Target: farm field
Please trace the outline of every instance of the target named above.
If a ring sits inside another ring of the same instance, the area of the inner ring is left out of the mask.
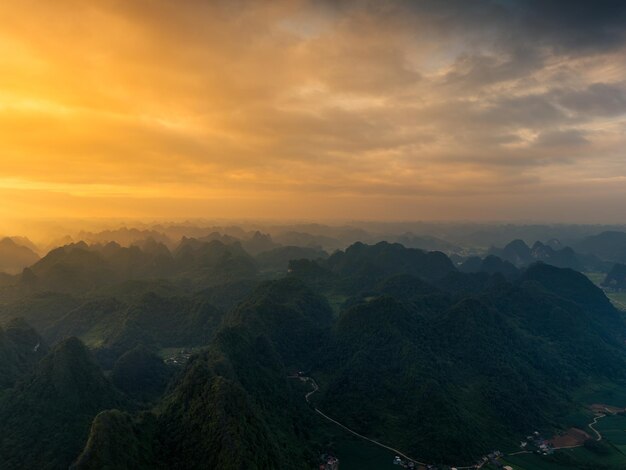
[[[536,454],[523,454],[508,456],[504,459],[504,463],[511,466],[516,470],[559,470],[576,468],[582,470],[617,470],[626,468],[626,416],[616,415],[600,419],[596,425],[596,429],[602,434],[603,438],[593,450],[586,447],[559,450],[550,456],[543,456]]]
[[[612,302],[618,310],[626,311],[626,292],[610,292],[605,294],[607,295],[607,296]]]

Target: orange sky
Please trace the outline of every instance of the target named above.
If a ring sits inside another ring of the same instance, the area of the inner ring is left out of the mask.
[[[0,217],[6,224],[10,219],[72,217],[216,217],[474,220],[626,221],[626,48],[621,36],[598,41],[609,19],[566,17],[557,13],[523,10],[527,2],[479,2],[465,11],[459,2],[276,1],[60,0],[0,3]]]

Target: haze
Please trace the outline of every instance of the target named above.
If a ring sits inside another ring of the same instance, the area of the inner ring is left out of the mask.
[[[524,220],[616,223],[626,218],[626,54],[624,2],[504,0],[480,1],[274,1],[58,1],[3,2],[0,6],[0,217],[3,221],[67,217],[83,218],[254,217],[265,218],[401,220]]]

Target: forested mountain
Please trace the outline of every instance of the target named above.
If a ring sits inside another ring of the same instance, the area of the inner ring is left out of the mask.
[[[231,469],[310,468],[315,457],[306,440],[309,415],[300,396],[293,392],[285,362],[298,362],[313,354],[311,345],[329,325],[330,310],[324,299],[312,293],[294,279],[263,284],[250,298],[231,314],[207,351],[191,359],[183,373],[172,386],[172,390],[150,414],[135,417],[113,413],[101,414],[94,423],[88,445],[76,464],[77,469],[102,468],[107,465],[117,468],[158,468],[179,469],[210,468]],[[119,439],[120,432],[125,432],[129,439]]]
[[[186,280],[207,285],[245,278],[254,278],[258,269],[255,261],[237,242],[227,245],[217,240],[207,241],[183,238],[178,246],[172,252],[163,244],[150,239],[138,246],[124,247],[114,242],[110,242],[105,245],[88,245],[83,242],[68,245],[54,249],[43,258],[25,270],[21,275],[20,284],[23,289],[32,292],[50,291],[71,293],[86,292],[129,280],[163,279]]]
[[[431,461],[471,461],[494,444],[499,445],[533,427],[549,426],[573,403],[567,391],[583,384],[589,375],[614,380],[626,379],[623,339],[626,333],[622,320],[599,290],[580,274],[540,264],[530,267],[516,283],[496,283],[477,297],[437,299],[428,296],[421,281],[409,296],[368,298],[341,314],[335,327],[334,350],[320,372],[331,378],[323,394],[321,405],[330,414],[363,434],[400,443],[414,455],[424,456]],[[409,292],[410,286],[404,281],[403,292]],[[422,292],[422,302],[416,301]]]
[[[315,468],[317,456],[330,445],[318,419],[302,398],[312,385],[289,377],[300,371],[315,378],[320,388],[311,398],[313,405],[356,431],[432,462],[471,463],[495,447],[510,447],[531,430],[554,432],[566,424],[563,417],[581,408],[577,391],[592,383],[626,384],[626,332],[622,318],[599,288],[578,272],[538,262],[520,268],[495,256],[468,259],[457,269],[446,255],[383,242],[372,245],[357,243],[326,258],[318,249],[279,247],[252,257],[236,242],[184,239],[173,251],[154,241],[139,247],[72,245],[49,255],[30,269],[47,290],[19,286],[0,306],[0,318],[6,323],[0,334],[0,373],[5,391],[0,393],[0,455],[15,468],[66,468],[72,462],[75,469]],[[168,262],[165,278],[128,279],[157,257]],[[59,271],[88,283],[89,290],[56,289]],[[22,321],[8,321],[19,316],[36,328],[37,333]],[[165,354],[175,354],[166,366],[161,357]],[[51,431],[58,423],[65,423],[62,432]],[[275,269],[286,262],[290,270]],[[55,346],[47,356],[46,343]]]
[[[42,359],[33,372],[26,376],[12,389],[0,396],[0,453],[2,457],[0,469],[58,469],[67,468],[79,453],[88,435],[90,423],[97,413],[105,409],[127,406],[127,401],[102,374],[99,368],[92,362],[89,352],[81,342],[74,337],[61,342],[47,355]]]
[[[519,277],[520,273],[519,269],[514,264],[509,261],[506,261],[494,255],[488,255],[487,257],[481,258],[476,256],[467,258],[459,267],[459,270],[466,273],[475,273],[482,272],[490,274],[501,273],[506,277],[512,279]]]
[[[47,351],[47,347],[42,338],[30,326],[20,319],[14,319],[0,326],[0,389],[2,389],[13,386],[20,377],[31,371]]]
[[[313,260],[322,260],[328,258],[328,253],[320,249],[316,248],[293,246],[285,246],[272,249],[261,253],[256,256],[257,262],[262,269],[268,271],[275,271],[285,273],[291,260],[300,260],[304,259]]]
[[[558,240],[554,239],[545,244],[540,241],[536,241],[530,248],[523,240],[518,239],[510,242],[504,248],[500,249],[493,247],[489,250],[488,255],[497,256],[519,268],[526,266],[538,261],[555,266],[563,268],[569,268],[581,271],[601,271],[606,269],[606,265],[591,252],[585,252],[585,254],[578,253],[568,246],[563,247]]]

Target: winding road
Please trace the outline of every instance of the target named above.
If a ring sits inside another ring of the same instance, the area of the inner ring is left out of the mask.
[[[359,438],[367,441],[387,450],[391,451],[410,462],[427,467],[428,464],[415,459],[408,456],[399,450],[367,437],[351,429],[345,425],[328,416],[316,407],[313,406],[314,411],[328,421],[338,426]],[[319,390],[319,386],[313,378],[306,376],[290,376],[290,378],[297,378],[311,385],[312,390],[305,394],[305,399],[307,403],[311,404],[310,397]],[[606,414],[598,414],[588,426],[593,432],[597,436],[596,441],[602,441],[602,435],[594,427],[599,420],[607,416]],[[457,469],[481,469],[485,463],[483,459],[479,464],[468,466],[456,466]],[[509,454],[510,456],[528,453],[532,453],[532,451],[519,451]],[[580,447],[585,444],[565,447],[557,447],[555,450]]]
[[[427,467],[428,464],[415,459],[408,456],[397,449],[393,448],[373,439],[367,437],[353,430],[341,423],[330,417],[318,409],[317,407],[313,406],[314,411],[328,421],[331,422],[359,438],[367,441],[387,450],[391,451],[410,462]],[[305,401],[310,404],[310,397],[319,390],[319,387],[313,378],[309,377],[296,376],[290,378],[297,378],[308,383],[312,386],[312,390],[305,394]],[[483,467],[484,461],[476,465],[466,466],[454,466],[458,469],[478,469]]]
[[[595,433],[597,437],[596,441],[600,441],[602,440],[602,436],[593,426],[597,425],[598,420],[605,417],[607,415],[603,414],[600,414],[594,418],[593,422],[588,424],[588,427]]]

